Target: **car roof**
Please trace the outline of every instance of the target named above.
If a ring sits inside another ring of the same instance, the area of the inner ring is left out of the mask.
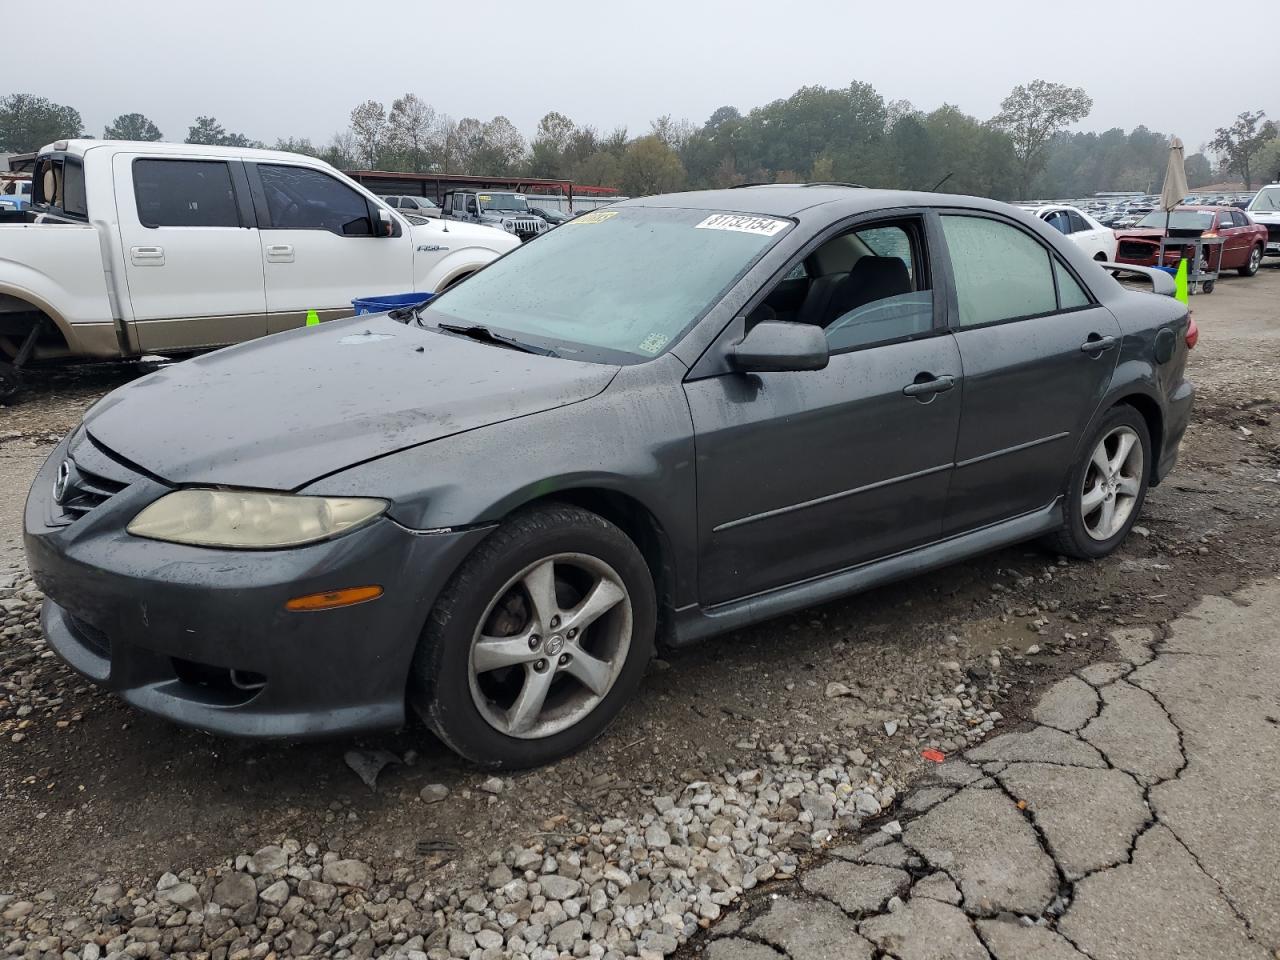
[[[1009,212],[1010,205],[989,199],[952,194],[873,189],[831,184],[766,184],[731,188],[663,194],[620,201],[617,207],[670,207],[727,211],[762,216],[791,217],[818,206],[833,206],[832,215],[843,216],[899,207],[959,207],[997,212]]]

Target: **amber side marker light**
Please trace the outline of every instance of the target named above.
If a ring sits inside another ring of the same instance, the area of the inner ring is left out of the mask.
[[[383,587],[371,585],[310,594],[290,599],[285,605],[287,610],[298,612],[326,610],[348,606],[375,600],[383,594]]]

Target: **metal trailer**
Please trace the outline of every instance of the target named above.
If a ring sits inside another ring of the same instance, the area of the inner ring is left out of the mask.
[[[1220,273],[1223,251],[1224,237],[1164,237],[1160,239],[1159,264],[1164,265],[1166,249],[1178,249],[1185,260],[1187,248],[1192,248],[1193,252],[1188,266],[1188,294],[1201,292],[1208,294],[1212,293]],[[1211,262],[1205,249],[1218,247],[1216,264]]]

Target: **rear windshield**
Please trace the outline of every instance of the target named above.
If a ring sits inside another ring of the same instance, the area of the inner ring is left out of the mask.
[[[1259,192],[1248,209],[1256,211],[1280,211],[1280,186],[1265,188]]]
[[[1170,216],[1163,211],[1153,211],[1144,217],[1136,226],[1164,229],[1166,225],[1166,216],[1169,216],[1168,226],[1172,229],[1187,230],[1208,230],[1212,227],[1214,220],[1213,212],[1205,211],[1174,210]]]
[[[792,224],[787,220],[687,209],[632,207],[589,212],[525,245],[435,299],[423,319],[430,325],[433,321],[479,325],[576,359],[630,363],[646,360],[667,350]]]

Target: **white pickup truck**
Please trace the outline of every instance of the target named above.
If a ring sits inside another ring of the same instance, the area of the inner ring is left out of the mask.
[[[32,223],[0,224],[0,399],[18,390],[19,368],[29,361],[65,357],[106,359],[192,352],[235,343],[302,325],[312,309],[322,321],[352,314],[352,298],[411,292],[438,292],[519,245],[520,239],[500,229],[444,220],[412,222],[321,160],[285,152],[176,144],[68,139],[41,149],[33,174]]]

